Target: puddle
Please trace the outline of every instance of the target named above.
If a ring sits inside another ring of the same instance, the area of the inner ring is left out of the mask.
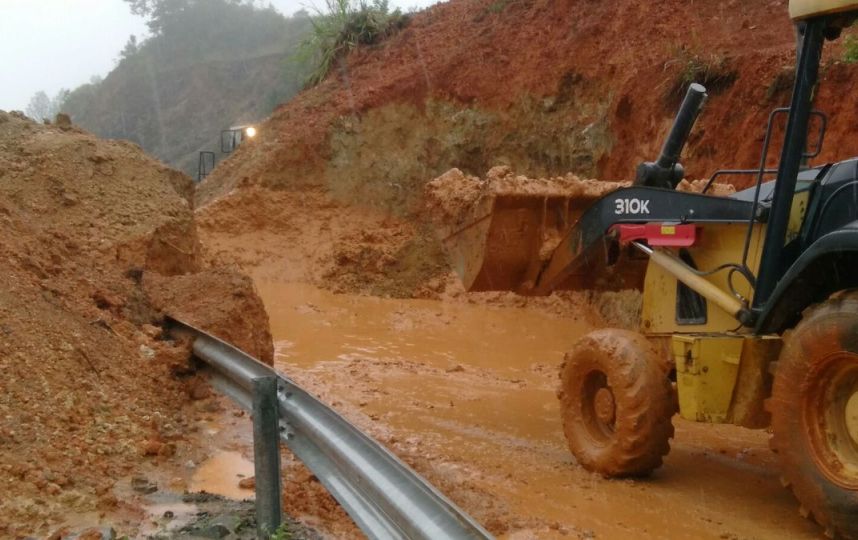
[[[368,357],[378,360],[405,360],[446,369],[461,364],[489,368],[513,375],[526,373],[535,364],[558,365],[564,353],[588,327],[584,322],[549,317],[526,309],[500,308],[423,300],[402,300],[335,294],[304,284],[257,283],[270,318],[279,361],[309,368],[319,362],[341,359]]]
[[[189,483],[188,490],[192,492],[205,492],[218,495],[237,500],[250,499],[254,498],[254,490],[239,488],[238,484],[241,479],[254,476],[254,467],[252,462],[242,456],[240,452],[230,451],[223,451],[216,454],[199,465],[195,471]]]
[[[186,503],[176,500],[171,500],[168,502],[155,502],[143,505],[142,510],[147,514],[147,519],[142,522],[139,537],[145,537],[161,533],[167,533],[175,531],[192,522],[197,516],[199,509],[197,505]]]
[[[333,294],[307,285],[259,283],[261,297],[272,300],[266,304],[276,342],[276,362],[287,374],[295,366],[323,373],[339,363],[341,375],[346,373],[364,382],[367,393],[361,404],[369,414],[386,414],[396,425],[424,428],[428,422],[441,431],[440,423],[480,426],[483,431],[496,433],[500,437],[517,437],[556,440],[559,428],[555,394],[558,367],[564,354],[589,327],[584,322],[554,318],[521,308],[502,308],[421,300],[403,300]]]

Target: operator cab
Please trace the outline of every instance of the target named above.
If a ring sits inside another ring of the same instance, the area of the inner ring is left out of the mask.
[[[801,172],[798,177],[795,193],[797,194],[809,190],[817,181],[822,173],[828,169],[829,165],[811,168]],[[760,188],[759,201],[760,208],[767,209],[771,207],[772,197],[774,191],[775,181],[771,180],[763,183]],[[730,198],[748,202],[753,202],[756,194],[756,188],[752,187],[737,192],[729,196]]]
[[[837,163],[825,165],[803,170],[797,176],[794,201],[798,202],[793,211],[798,211],[801,225],[800,236],[800,247],[806,247],[822,236],[858,219],[858,157]],[[757,217],[761,221],[765,222],[772,205],[775,181],[769,181],[760,185]],[[753,203],[756,195],[756,186],[734,193],[730,198]]]

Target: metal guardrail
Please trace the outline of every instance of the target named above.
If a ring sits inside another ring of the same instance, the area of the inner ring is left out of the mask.
[[[494,537],[429,483],[381,445],[289,379],[235,347],[186,323],[170,318],[170,331],[174,334],[186,334],[193,338],[193,353],[206,363],[214,386],[231,397],[246,410],[252,409],[253,379],[276,376],[280,423],[280,439],[315,475],[352,518],[361,530],[371,539],[490,539]]]

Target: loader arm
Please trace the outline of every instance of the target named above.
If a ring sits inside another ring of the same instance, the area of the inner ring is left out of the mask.
[[[725,223],[748,222],[752,208],[752,203],[738,199],[717,197],[650,187],[630,187],[616,191],[599,200],[569,229],[541,272],[534,289],[534,294],[544,295],[556,290],[576,288],[582,283],[590,283],[593,276],[612,264],[610,243],[617,240],[609,233],[615,225],[637,223],[687,224],[696,223]],[[642,273],[646,265],[637,265]]]

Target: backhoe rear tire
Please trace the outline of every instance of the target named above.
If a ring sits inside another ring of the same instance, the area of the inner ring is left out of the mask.
[[[674,433],[671,419],[676,410],[676,397],[664,363],[660,360],[652,346],[642,335],[630,331],[606,329],[592,332],[583,337],[566,356],[561,375],[560,401],[563,426],[569,447],[579,464],[588,470],[610,477],[646,476],[661,465],[663,456],[669,452],[669,441]]]
[[[801,322],[784,336],[784,347],[777,362],[773,366],[774,378],[772,396],[766,405],[772,416],[771,448],[778,454],[784,483],[790,487],[801,504],[801,513],[819,523],[829,537],[858,539],[858,291],[840,294],[806,311]]]

